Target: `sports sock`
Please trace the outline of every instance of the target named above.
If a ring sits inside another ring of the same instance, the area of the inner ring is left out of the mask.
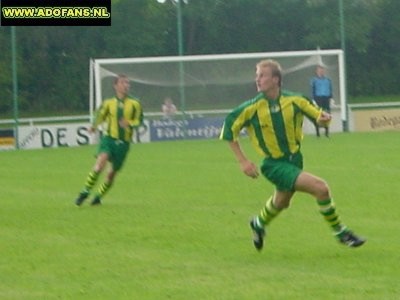
[[[109,190],[112,185],[113,184],[105,182],[103,183],[99,186],[96,196],[101,197],[105,195],[108,190]]]
[[[332,199],[328,199],[324,200],[317,200],[317,203],[319,207],[320,211],[320,212],[324,218],[328,223],[337,236],[345,232],[346,228],[341,222],[340,218],[336,212],[336,208],[334,204]]]
[[[258,224],[261,228],[269,224],[282,210],[275,207],[273,203],[273,197],[270,197],[267,201],[265,205],[262,209],[257,219],[258,220]]]
[[[94,171],[91,171],[88,175],[86,179],[85,185],[83,191],[81,192],[85,193],[89,193],[95,184],[99,176],[99,173]]]

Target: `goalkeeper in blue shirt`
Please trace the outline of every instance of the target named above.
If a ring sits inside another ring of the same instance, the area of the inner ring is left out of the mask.
[[[280,64],[273,60],[262,60],[256,66],[256,84],[258,93],[256,97],[244,103],[232,111],[225,119],[220,138],[229,142],[230,147],[239,163],[241,170],[249,177],[256,178],[260,175],[257,166],[247,158],[240,146],[238,139],[241,130],[245,128],[256,151],[264,157],[260,169],[263,176],[275,186],[275,192],[268,200],[258,215],[251,220],[250,225],[254,235],[253,240],[254,246],[260,251],[263,247],[266,229],[272,220],[278,216],[283,210],[289,207],[292,198],[296,191],[307,193],[315,198],[321,214],[332,229],[335,236],[340,243],[352,247],[357,247],[363,244],[366,240],[357,236],[342,223],[337,212],[327,183],[322,179],[303,170],[303,158],[299,148],[303,137],[302,127],[304,115],[322,125],[329,124],[331,118],[330,114],[314,106],[310,100],[300,95],[281,90],[282,73]]]
[[[332,111],[330,106],[333,95],[332,83],[330,78],[325,75],[325,68],[319,64],[316,69],[316,75],[312,78],[310,82],[311,90],[311,97],[320,108],[325,111],[329,113]],[[325,129],[325,136],[329,138],[329,124],[322,124]],[[319,138],[320,134],[319,128],[321,124],[314,123],[316,130],[316,134]]]

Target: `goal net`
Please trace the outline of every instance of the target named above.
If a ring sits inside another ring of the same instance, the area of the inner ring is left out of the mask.
[[[113,96],[112,81],[113,77],[118,74],[126,74],[131,80],[131,94],[139,98],[148,117],[161,115],[161,106],[166,97],[171,98],[181,114],[185,115],[200,111],[204,113],[216,113],[231,109],[242,102],[255,96],[256,90],[254,81],[256,63],[262,59],[273,58],[283,66],[283,88],[289,90],[302,93],[307,96],[311,97],[310,78],[315,75],[315,66],[320,65],[325,66],[327,76],[331,78],[334,89],[333,93],[336,104],[340,109],[340,118],[344,127],[347,121],[343,54],[342,50],[312,50],[304,51],[211,55],[160,57],[92,59],[90,75],[91,83],[91,114],[101,103],[102,99]]]

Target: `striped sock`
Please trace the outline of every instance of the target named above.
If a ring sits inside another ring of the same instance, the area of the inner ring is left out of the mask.
[[[317,203],[319,207],[320,211],[321,214],[328,223],[332,229],[335,233],[335,234],[339,235],[345,232],[346,228],[341,222],[340,218],[336,212],[336,208],[332,200],[333,199],[327,199],[325,200],[317,200]]]
[[[111,183],[107,183],[106,182],[102,183],[99,187],[97,192],[97,196],[100,197],[104,196],[108,190],[109,190],[112,185]]]
[[[273,197],[270,197],[267,201],[265,205],[257,218],[258,226],[263,227],[269,224],[282,210],[275,207],[273,203]]]
[[[93,171],[91,171],[88,175],[86,179],[86,180],[83,192],[85,193],[89,193],[97,181],[98,178],[100,173]]]

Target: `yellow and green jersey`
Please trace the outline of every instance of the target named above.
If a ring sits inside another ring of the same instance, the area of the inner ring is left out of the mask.
[[[245,102],[232,111],[226,118],[221,132],[220,139],[231,141],[236,141],[242,129],[246,128],[252,144],[258,153],[265,157],[279,158],[293,154],[299,151],[303,133],[302,129],[304,116],[316,121],[321,116],[321,110],[314,106],[310,100],[303,96],[285,91],[281,91],[280,96],[275,100],[267,99],[264,93],[260,93],[254,98]]]
[[[105,130],[105,134],[115,139],[126,141],[126,142],[130,142],[132,138],[133,128],[138,127],[142,123],[143,119],[143,113],[142,108],[140,102],[136,99],[128,97],[122,100],[116,97],[112,97],[114,98],[107,99],[102,102],[101,106],[97,112],[93,125],[95,127],[100,124],[106,123]],[[129,122],[129,127],[123,128],[119,125],[119,121],[123,118]]]

